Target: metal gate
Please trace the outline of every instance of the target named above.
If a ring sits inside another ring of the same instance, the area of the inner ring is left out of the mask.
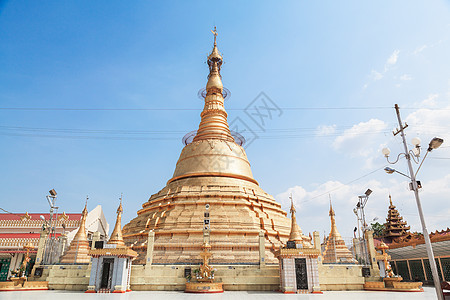
[[[295,268],[296,274],[297,290],[306,290],[308,289],[307,270],[306,263],[306,259],[304,258],[295,258]]]

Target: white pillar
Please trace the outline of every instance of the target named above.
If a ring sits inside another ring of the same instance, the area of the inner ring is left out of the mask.
[[[155,232],[151,230],[150,230],[148,234],[147,249],[146,263],[146,267],[148,266],[149,268],[152,264],[153,256],[154,244],[155,236]]]
[[[265,267],[265,238],[264,231],[260,231],[259,234],[259,263],[260,269]]]

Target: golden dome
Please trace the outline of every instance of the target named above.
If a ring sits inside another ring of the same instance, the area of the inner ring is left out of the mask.
[[[193,142],[184,147],[177,163],[173,178],[169,180],[169,183],[179,179],[197,177],[211,177],[215,176],[242,179],[257,184],[256,180],[253,177],[249,161],[243,148],[234,142],[218,139],[206,139]]]

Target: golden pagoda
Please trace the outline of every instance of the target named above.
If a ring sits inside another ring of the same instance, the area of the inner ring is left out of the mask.
[[[311,248],[313,247],[311,243],[311,237],[306,237],[303,233],[296,220],[296,215],[295,217],[296,210],[294,205],[293,202],[292,196],[290,197],[291,201],[291,206],[290,210],[291,216],[291,228],[289,237],[288,241],[296,242],[294,243],[297,245],[302,245],[299,247],[304,248]]]
[[[395,206],[393,205],[391,195],[389,195],[390,206],[389,207],[388,215],[386,219],[386,223],[384,225],[384,229],[382,238],[386,241],[390,243],[395,240],[401,237],[409,236],[412,234],[409,232],[410,226],[407,226],[407,222],[403,220]]]
[[[121,222],[121,216],[123,211],[122,204],[122,198],[120,198],[120,202],[119,206],[117,210],[117,216],[115,226],[108,242],[108,244],[114,244],[118,246],[116,247],[124,247],[125,245],[124,241],[123,240]]]
[[[259,263],[259,233],[263,232],[265,239],[265,262],[270,263],[278,263],[273,252],[289,239],[290,221],[275,199],[264,191],[253,177],[250,165],[243,147],[235,141],[230,131],[224,106],[224,90],[220,73],[223,60],[216,43],[217,31],[214,29],[214,43],[212,51],[207,59],[209,73],[205,93],[205,101],[198,130],[191,143],[187,143],[181,153],[173,175],[164,188],[150,198],[137,213],[137,217],[123,227],[123,240],[141,255],[134,262],[140,264],[144,263],[147,247],[147,238],[150,231],[154,236],[152,259],[155,264],[192,263],[199,263],[198,254],[203,243],[203,209],[206,204],[210,205],[211,224],[210,243],[213,256],[212,263]]]
[[[88,212],[87,211],[87,202],[83,210],[80,225],[78,231],[71,242],[69,249],[65,253],[61,258],[60,262],[64,264],[70,264],[89,263],[91,258],[88,255],[90,248],[86,233],[86,229],[85,225]]]
[[[354,263],[356,262],[341,236],[337,229],[335,218],[335,213],[332,207],[331,200],[330,201],[330,206],[329,215],[331,219],[331,230],[327,240],[327,244],[323,253],[323,263]]]

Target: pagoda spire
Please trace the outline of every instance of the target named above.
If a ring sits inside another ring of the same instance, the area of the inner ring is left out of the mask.
[[[123,242],[121,223],[121,216],[123,211],[122,204],[122,194],[120,198],[120,203],[118,208],[117,211],[117,216],[115,226],[110,238],[108,242],[108,244],[115,244],[120,247],[124,247],[125,245],[124,240]]]
[[[386,242],[390,243],[394,240],[404,237],[410,236],[411,234],[409,231],[411,226],[407,226],[407,222],[403,220],[403,217],[401,217],[395,205],[393,205],[392,198],[389,194],[389,206],[388,215],[386,219],[386,223],[384,224],[384,228],[383,237]]]
[[[79,228],[76,234],[72,240],[68,249],[61,258],[60,263],[90,263],[90,258],[88,254],[90,248],[86,233],[86,221],[88,213],[87,208],[87,203],[88,197],[86,197],[86,201],[85,206],[83,210]]]
[[[337,263],[341,262],[350,263],[354,263],[351,252],[350,251],[345,244],[345,243],[337,229],[335,217],[335,212],[332,206],[331,197],[330,195],[330,205],[329,214],[331,221],[331,230],[327,240],[325,250],[323,253],[324,260],[322,261],[325,263]]]
[[[217,47],[217,31],[215,26],[213,33],[214,37],[214,42],[213,49],[207,58],[207,61],[209,69],[208,82],[207,80],[205,103],[204,108],[201,114],[201,121],[194,140],[195,141],[210,139],[217,139],[234,142],[234,138],[231,135],[227,121],[227,114],[224,107],[223,87],[220,72],[223,61],[222,57]]]
[[[295,213],[296,211],[293,202],[292,193],[289,198],[290,198],[291,202],[291,206],[290,210],[291,214],[291,229],[290,234],[289,241],[294,241],[300,243],[303,241],[301,229],[297,223]]]
[[[73,239],[72,242],[85,241],[87,241],[86,229],[85,225],[88,212],[87,211],[87,197],[85,206],[82,212],[82,218],[81,216],[80,226],[77,233],[76,234]]]
[[[329,214],[331,221],[331,230],[330,235],[331,235],[335,236],[336,234],[339,235],[336,224],[335,217],[335,212],[332,206],[331,197],[330,198],[330,207]]]

